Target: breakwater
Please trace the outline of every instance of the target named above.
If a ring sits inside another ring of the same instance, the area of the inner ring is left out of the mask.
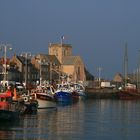
[[[118,93],[117,95],[118,90],[114,89],[106,88],[86,88],[85,92],[87,96],[87,98],[102,99],[118,99]]]

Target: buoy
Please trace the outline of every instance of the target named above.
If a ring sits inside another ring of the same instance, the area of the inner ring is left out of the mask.
[[[24,101],[27,102],[28,102],[28,97],[24,97]]]

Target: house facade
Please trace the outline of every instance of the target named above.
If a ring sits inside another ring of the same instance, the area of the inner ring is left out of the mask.
[[[19,81],[23,81],[21,82],[23,83],[27,86],[28,84],[28,86],[33,85],[35,85],[37,80],[39,76],[38,75],[38,71],[31,62],[31,58],[27,58],[24,56],[15,55],[11,58],[11,62],[17,67],[17,69],[21,74]]]
[[[61,73],[60,74],[61,70],[61,65],[59,61],[55,55],[39,54],[37,55],[33,57],[32,56],[31,62],[35,67],[38,71],[39,75],[39,82],[44,81],[46,81],[59,80],[59,76]]]

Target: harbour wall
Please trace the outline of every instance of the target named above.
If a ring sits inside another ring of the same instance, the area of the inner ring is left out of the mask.
[[[114,89],[106,88],[87,88],[86,87],[85,92],[87,96],[87,98],[102,99],[118,99],[118,95],[117,94],[118,90]]]

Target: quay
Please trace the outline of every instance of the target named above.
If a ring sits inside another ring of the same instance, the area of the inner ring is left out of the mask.
[[[86,87],[85,92],[87,96],[87,98],[100,99],[118,99],[117,91],[119,90],[107,88],[87,88]]]

